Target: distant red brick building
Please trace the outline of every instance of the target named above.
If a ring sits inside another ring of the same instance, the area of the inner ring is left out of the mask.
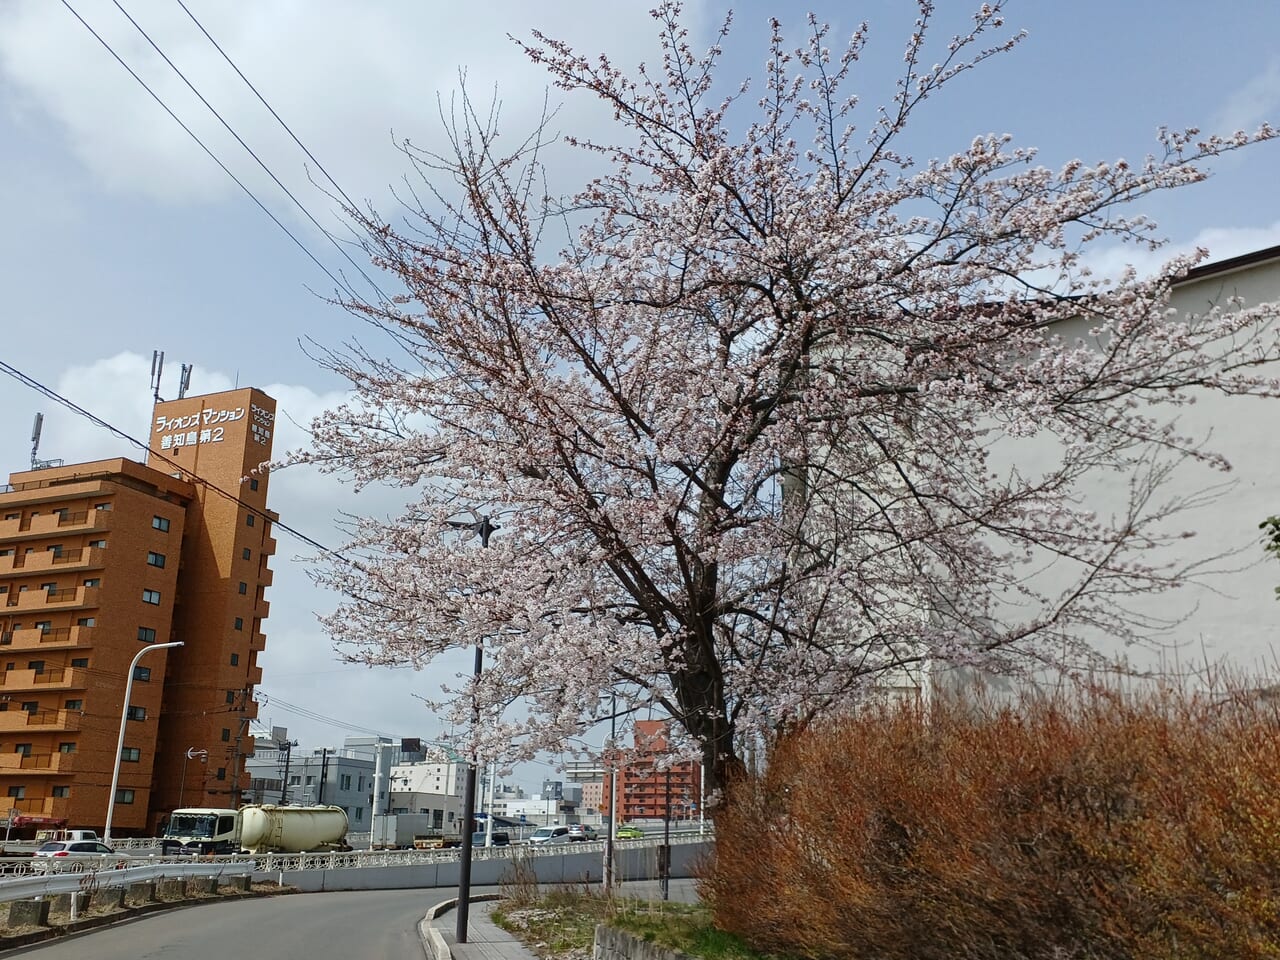
[[[701,765],[690,761],[665,762],[668,725],[666,721],[637,721],[635,735],[636,760],[618,770],[618,823],[647,820],[681,820],[696,819],[701,806]],[[612,799],[610,778],[606,775],[603,784],[600,810],[606,817],[610,814]]]

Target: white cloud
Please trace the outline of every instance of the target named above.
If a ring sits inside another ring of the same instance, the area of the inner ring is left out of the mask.
[[[535,123],[548,86],[546,74],[530,65],[506,34],[529,38],[532,27],[573,42],[590,55],[605,51],[622,63],[657,50],[646,4],[489,0],[478,5],[424,4],[415,0],[310,0],[306,4],[277,0],[235,5],[188,0],[193,12],[289,125],[358,203],[369,197],[382,204],[387,186],[405,173],[405,158],[392,147],[391,134],[430,146],[441,146],[438,96],[447,101],[465,67],[469,90],[483,103],[496,91],[503,104],[503,126],[513,143]],[[54,117],[83,165],[112,190],[172,202],[213,201],[238,190],[62,5],[40,0],[8,0],[0,40],[0,73],[19,112],[29,118]],[[229,123],[310,208],[330,207],[306,179],[304,156],[177,5],[165,0],[135,0],[129,12]],[[77,0],[74,7],[232,170],[263,195],[278,196],[258,168],[109,0]],[[594,105],[572,101],[554,124],[559,129],[590,130],[591,118],[612,119]]]
[[[1265,121],[1275,124],[1280,121],[1280,58],[1272,58],[1261,72],[1230,94],[1219,111],[1214,132],[1227,133],[1239,130],[1252,131]]]
[[[1152,274],[1175,256],[1192,252],[1201,247],[1208,249],[1210,256],[1208,262],[1219,261],[1280,244],[1280,220],[1267,226],[1234,228],[1228,227],[1211,227],[1203,229],[1189,240],[1176,242],[1154,251],[1131,245],[1121,245],[1094,249],[1085,258],[1085,263],[1098,276],[1117,277],[1128,264],[1134,266],[1140,276]]]

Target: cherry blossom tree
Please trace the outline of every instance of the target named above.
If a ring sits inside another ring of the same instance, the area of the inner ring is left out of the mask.
[[[892,102],[868,111],[852,92],[866,27],[839,47],[817,21],[795,49],[774,22],[761,83],[721,92],[720,46],[696,53],[672,1],[655,10],[661,64],[628,72],[540,34],[520,48],[567,94],[595,96],[613,111],[617,134],[608,142],[568,139],[608,168],[570,198],[549,197],[542,165],[551,127],[504,153],[492,115],[465,98],[448,117],[451,154],[406,149],[424,185],[397,221],[354,211],[375,261],[407,291],[396,303],[347,305],[396,337],[394,357],[351,344],[325,361],[353,384],[356,400],[316,421],[311,459],[363,483],[394,482],[410,493],[402,516],[355,518],[343,559],[323,563],[318,576],[348,598],[326,625],[347,657],[367,663],[424,666],[449,649],[484,648],[485,673],[445,682],[437,701],[481,755],[509,758],[564,744],[616,710],[624,719],[652,708],[675,719],[677,741],[704,761],[709,793],[735,774],[753,738],[857,703],[926,669],[957,664],[1002,671],[1080,666],[1099,656],[1087,638],[1142,639],[1156,625],[1126,611],[1125,597],[1178,585],[1195,570],[1149,561],[1183,503],[1160,494],[1170,464],[1185,456],[1219,464],[1212,453],[1164,426],[1159,410],[1185,401],[1183,386],[1260,394],[1277,390],[1259,366],[1278,358],[1273,305],[1221,304],[1196,316],[1170,314],[1170,286],[1204,254],[1174,260],[1155,276],[1093,277],[1083,256],[1099,240],[1155,244],[1151,226],[1131,208],[1144,195],[1201,181],[1206,159],[1273,137],[1270,128],[1218,138],[1165,130],[1147,159],[1045,168],[1006,137],[983,135],[944,158],[915,162],[898,149],[913,112],[965,73],[1017,45],[998,3],[983,4],[966,35],[932,42],[933,4],[922,1]],[[1093,514],[1081,494],[1098,470],[1126,479],[1127,507],[1109,518]],[[1033,469],[1006,452],[1049,441],[1056,453]],[[486,519],[496,527],[484,548],[455,528]],[[1058,574],[1036,575],[1049,558]]]

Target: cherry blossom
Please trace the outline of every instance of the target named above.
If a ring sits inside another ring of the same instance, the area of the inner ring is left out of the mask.
[[[762,86],[738,85],[722,96],[718,67],[730,24],[705,54],[693,50],[675,2],[656,9],[660,62],[630,73],[540,34],[520,47],[566,95],[597,97],[614,111],[614,141],[570,140],[609,165],[570,199],[545,196],[541,132],[504,153],[489,112],[467,99],[451,118],[453,156],[406,151],[426,189],[400,220],[352,210],[375,262],[404,285],[397,303],[347,305],[397,340],[391,357],[354,345],[326,359],[354,388],[356,400],[316,421],[310,459],[361,484],[395,482],[407,491],[402,516],[356,518],[342,559],[323,562],[317,575],[347,599],[325,624],[345,655],[360,662],[428,667],[448,649],[484,648],[484,675],[445,678],[429,695],[479,755],[511,760],[572,742],[619,708],[619,741],[631,716],[666,713],[677,721],[677,748],[704,760],[709,792],[719,790],[760,736],[836,711],[944,664],[1010,672],[1095,664],[1089,634],[1142,643],[1157,626],[1126,610],[1125,597],[1175,587],[1195,570],[1151,563],[1148,549],[1184,532],[1169,525],[1186,503],[1160,495],[1171,464],[1188,457],[1225,467],[1219,457],[1166,426],[1168,408],[1190,401],[1185,386],[1273,396],[1276,306],[1225,302],[1195,315],[1170,313],[1170,286],[1207,253],[1173,259],[1156,276],[1093,277],[1081,257],[1099,239],[1157,245],[1152,225],[1131,209],[1139,197],[1203,180],[1205,160],[1274,137],[1272,129],[1221,136],[1162,130],[1152,157],[1047,168],[1006,136],[982,135],[946,156],[916,163],[895,148],[915,109],[960,75],[1017,46],[998,2],[982,4],[967,35],[931,41],[932,3],[921,3],[894,98],[879,109],[863,107],[851,89],[867,33],[861,27],[842,48],[817,21],[796,50],[773,23]],[[1082,493],[1099,470],[1125,479],[1128,506],[1115,515],[1095,515]],[[485,548],[449,526],[483,517],[499,527]],[[1032,468],[999,452],[1047,442],[1057,453]],[[1033,575],[1049,557],[1063,574],[1048,581]]]

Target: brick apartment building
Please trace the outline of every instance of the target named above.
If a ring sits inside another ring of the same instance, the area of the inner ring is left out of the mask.
[[[247,726],[257,713],[251,693],[262,677],[256,658],[264,647],[265,588],[271,584],[272,524],[277,516],[266,509],[267,478],[246,479],[253,467],[270,458],[276,403],[262,392],[249,388],[155,404],[148,464],[115,459],[15,472],[0,495],[0,801],[18,813],[13,825],[64,820],[72,827],[104,828],[129,664],[142,645],[179,640],[185,645],[144,655],[135,668],[111,832],[118,836],[152,834],[176,806],[234,806],[247,785],[243,763],[253,749]]]
[[[635,722],[635,759],[618,770],[618,823],[652,820],[684,820],[697,818],[701,803],[701,765],[690,761],[681,761],[667,765],[660,762],[667,750],[667,722],[650,720]],[[611,808],[611,783],[607,773],[602,783],[600,810],[607,817]]]

